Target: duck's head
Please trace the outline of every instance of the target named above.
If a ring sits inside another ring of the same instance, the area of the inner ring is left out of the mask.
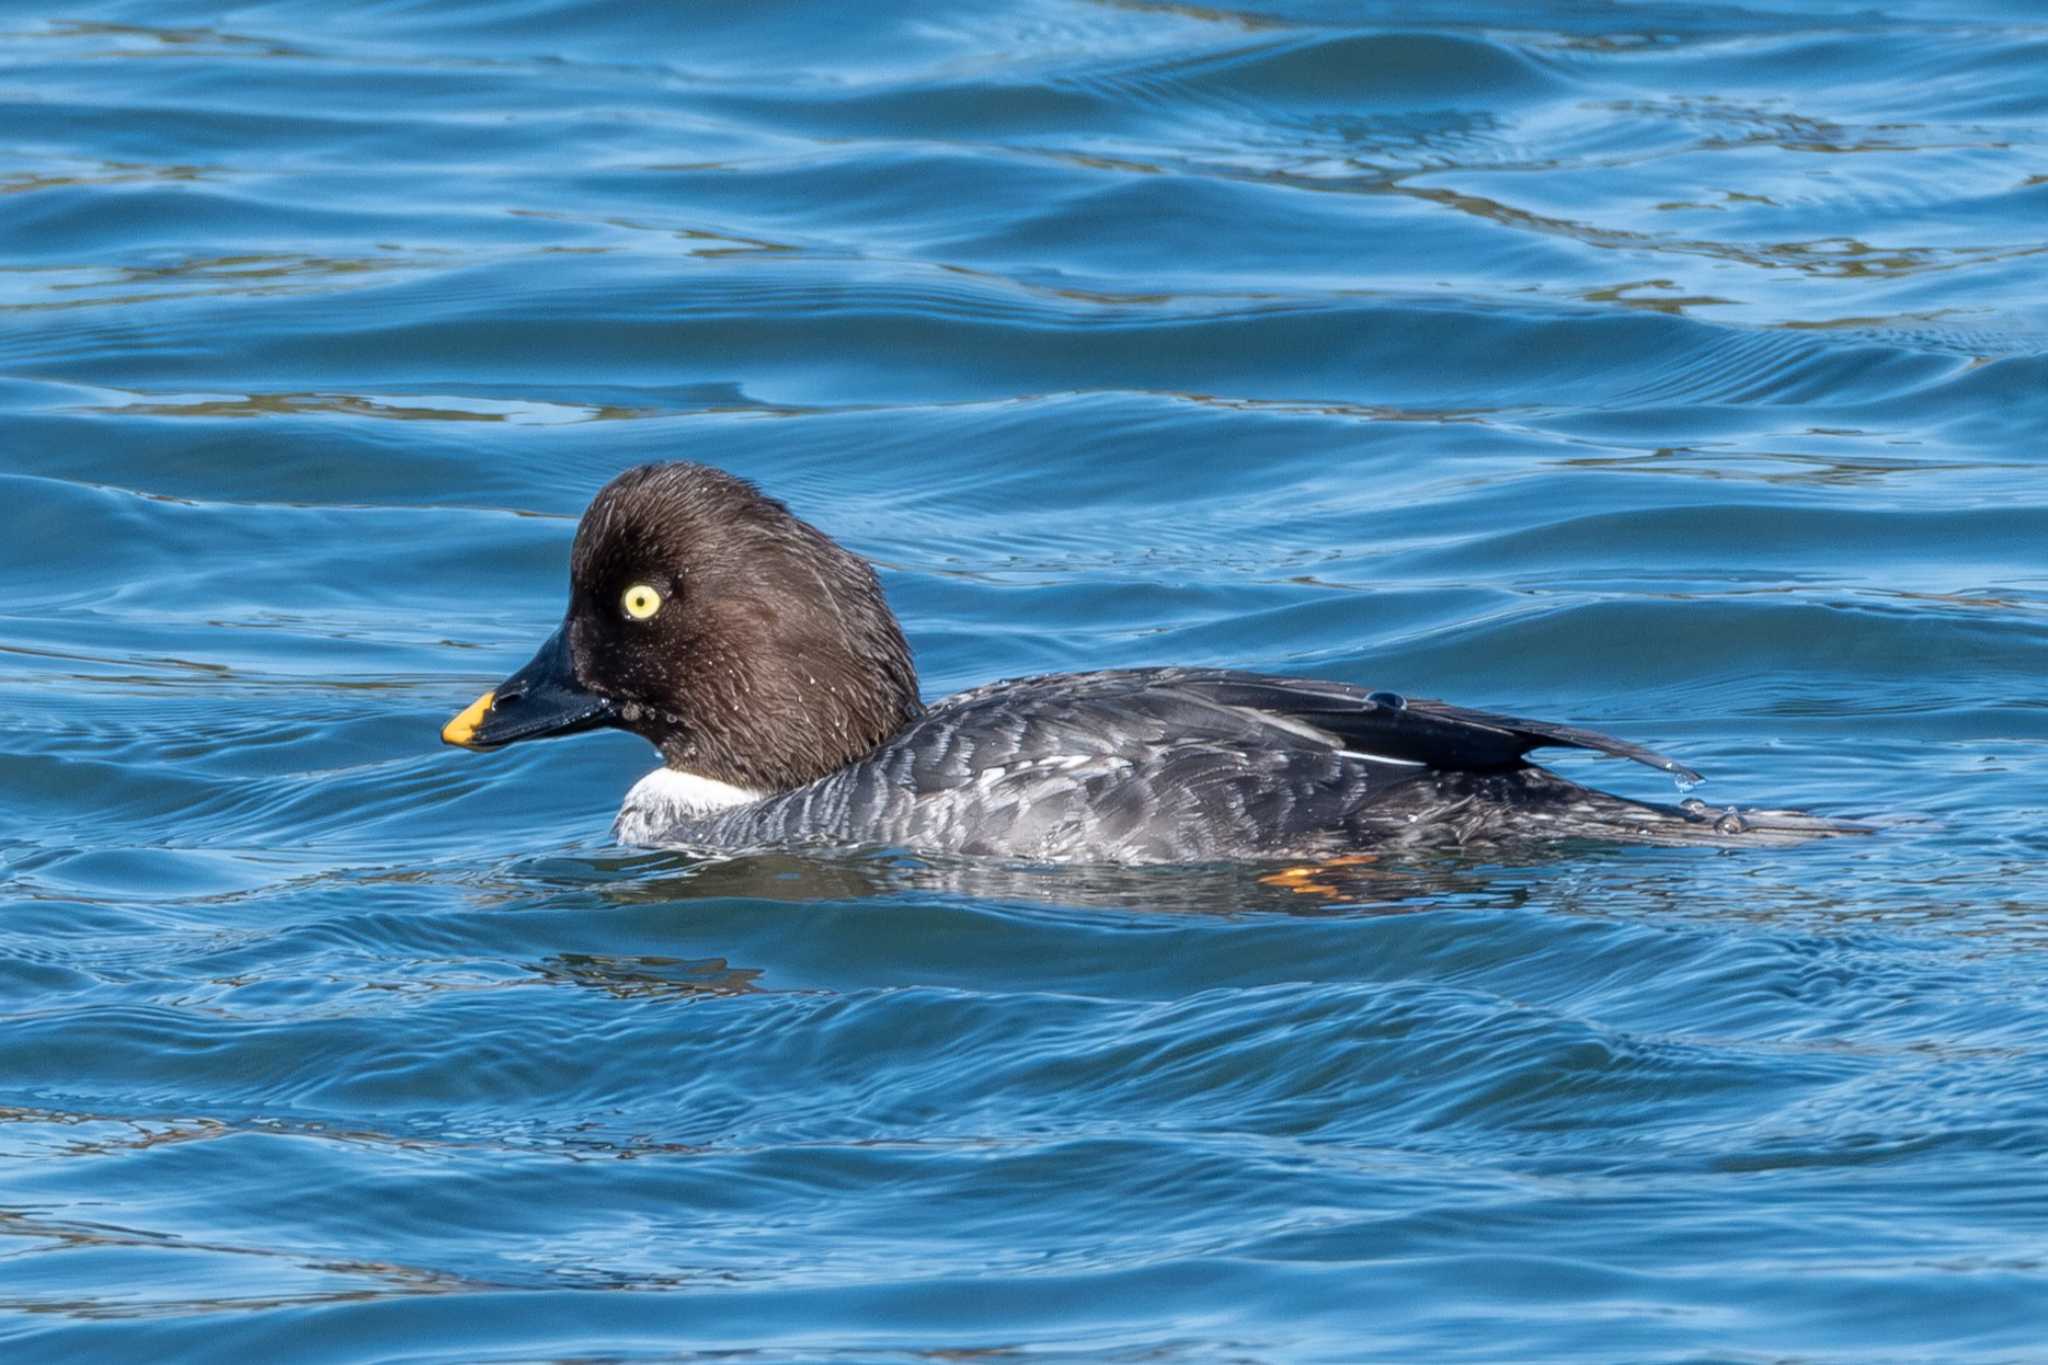
[[[906,724],[920,710],[910,653],[871,567],[742,479],[699,464],[679,462],[630,468],[599,492],[581,519],[571,552],[569,604],[563,622],[528,663],[445,725],[443,742],[478,750],[605,726],[630,730],[654,743],[669,768],[756,791],[791,790],[856,760]]]

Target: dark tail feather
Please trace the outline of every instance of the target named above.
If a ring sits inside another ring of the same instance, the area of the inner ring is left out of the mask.
[[[1824,838],[1875,833],[1871,826],[1833,820],[1794,810],[1742,810],[1691,799],[1675,805],[1638,802],[1579,785],[1537,766],[1505,773],[1485,774],[1446,772],[1416,778],[1416,790],[1409,800],[1387,801],[1388,821],[1373,820],[1359,831],[1368,841],[1398,844],[1419,841],[1433,831],[1437,838],[1460,845],[1579,839],[1668,846],[1785,847]]]
[[[1826,838],[1875,833],[1872,826],[1827,819],[1796,810],[1716,807],[1694,798],[1673,806],[1635,802],[1582,787],[1574,815],[1587,824],[1586,836],[1665,846],[1786,847]]]

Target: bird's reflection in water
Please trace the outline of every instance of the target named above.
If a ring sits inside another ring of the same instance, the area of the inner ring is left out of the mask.
[[[852,853],[767,851],[734,857],[700,858],[678,853],[639,853],[528,863],[522,871],[546,880],[578,883],[612,904],[645,904],[732,898],[794,903],[889,898],[959,897],[1006,906],[1210,915],[1275,914],[1321,916],[1420,912],[1479,903],[1499,907],[1519,897],[1524,882],[1503,872],[1569,856],[1562,846],[1548,845],[1509,860],[1443,854],[1343,855],[1316,862],[1232,863],[1184,866],[1036,865],[985,859],[932,857],[885,850]]]
[[[1087,920],[1088,931],[1160,926],[1164,919],[1290,922],[1532,912],[1607,920],[1684,915],[1705,879],[1731,868],[1726,854],[1546,843],[1476,851],[1335,856],[1318,863],[1271,862],[1159,867],[1026,865],[981,859],[941,859],[889,849],[860,852],[775,850],[721,858],[605,849],[524,860],[511,869],[522,900],[543,884],[548,907],[629,912],[638,953],[557,952],[532,967],[551,983],[597,988],[620,998],[679,1003],[818,989],[891,978],[898,972],[952,979],[967,959],[997,961],[1004,934],[1049,930],[1056,939],[1033,938],[1038,952]],[[674,956],[645,956],[647,934],[678,946]],[[931,938],[936,921],[958,915],[964,934]],[[1088,970],[1113,970],[1121,950],[1104,948],[1105,957]],[[844,910],[871,905],[875,914],[847,918]],[[1750,866],[1744,880],[1752,888],[1761,869]]]
[[[533,970],[548,983],[592,987],[622,998],[686,998],[702,996],[734,996],[757,992],[761,969],[730,966],[725,958],[689,959],[656,955],[625,955],[564,953],[534,964]]]

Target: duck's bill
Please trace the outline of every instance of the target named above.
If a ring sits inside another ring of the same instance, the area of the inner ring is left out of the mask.
[[[614,703],[583,688],[574,676],[562,630],[556,631],[530,661],[497,688],[484,694],[442,728],[442,742],[476,750],[492,749],[523,740],[575,733],[611,723],[615,718]]]

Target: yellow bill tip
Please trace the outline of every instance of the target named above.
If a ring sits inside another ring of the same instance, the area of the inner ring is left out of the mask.
[[[440,732],[443,743],[471,748],[474,735],[494,702],[495,691],[487,691],[469,706],[449,721]]]

